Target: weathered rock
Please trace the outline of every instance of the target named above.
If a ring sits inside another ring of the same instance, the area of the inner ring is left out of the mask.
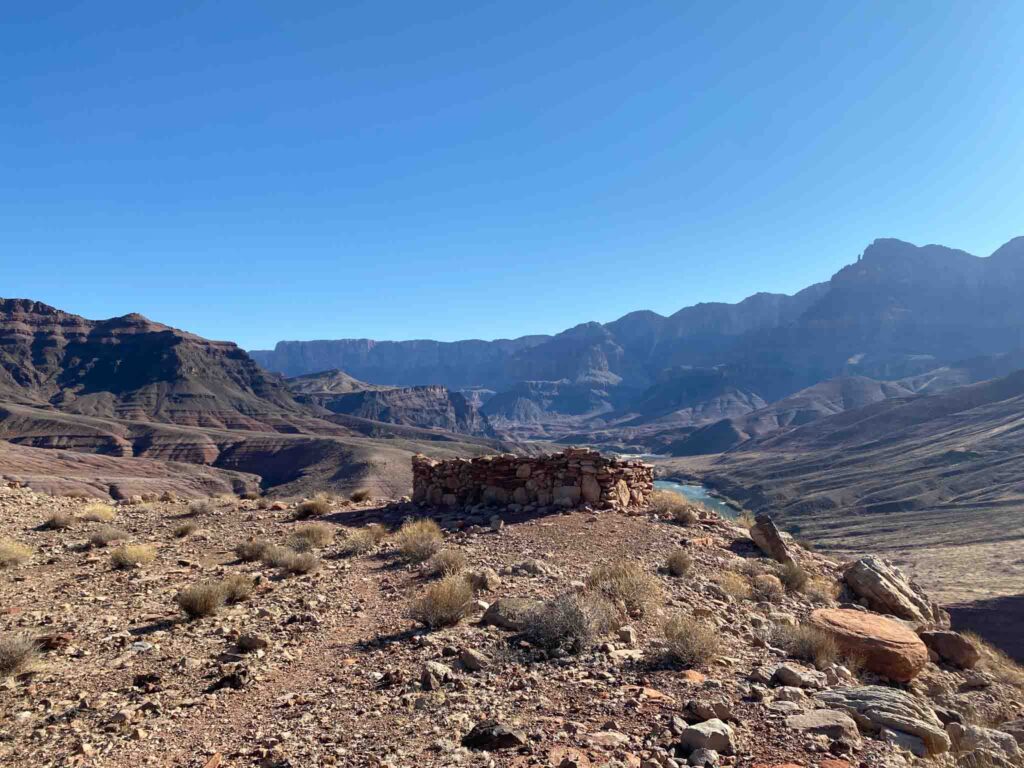
[[[478,749],[491,751],[521,747],[527,745],[527,736],[521,731],[510,728],[496,721],[490,720],[476,724],[461,740],[462,746],[472,749]]]
[[[882,686],[855,686],[823,691],[817,694],[817,699],[826,707],[846,712],[855,720],[862,731],[879,734],[883,728],[909,733],[921,739],[931,755],[947,752],[950,747],[950,739],[934,711],[924,702],[901,690]]]
[[[902,750],[906,750],[919,757],[926,757],[928,754],[927,748],[924,742],[920,737],[901,731],[888,728],[883,728],[879,735],[880,739]]]
[[[973,669],[980,660],[981,656],[976,646],[964,636],[956,632],[946,630],[920,631],[919,636],[928,648],[936,653],[940,658],[948,663],[963,669]]]
[[[752,540],[763,552],[777,561],[784,564],[791,564],[795,562],[786,543],[769,515],[757,515],[755,524],[751,527],[749,532]]]
[[[772,684],[800,688],[822,688],[825,683],[825,677],[822,673],[804,668],[794,664],[787,663],[779,666],[772,675],[770,680]]]
[[[973,725],[968,725],[957,723],[950,723],[946,728],[946,732],[950,736],[953,749],[957,752],[970,752],[982,750],[992,753],[1014,765],[1024,764],[1024,756],[1014,736],[1004,731]]]
[[[437,690],[442,687],[445,683],[450,682],[454,679],[454,673],[450,668],[443,664],[433,661],[427,661],[424,665],[421,671],[420,680],[421,685],[424,690]]]
[[[720,764],[719,754],[715,750],[709,749],[698,749],[691,753],[687,760],[687,765],[699,768],[717,768]]]
[[[944,623],[948,621],[944,612],[936,604],[932,603],[919,587],[911,582],[898,568],[882,558],[870,556],[857,561],[845,570],[844,579],[851,590],[865,601],[872,610],[893,615],[906,620],[924,623]]]
[[[786,717],[786,725],[795,730],[814,735],[823,735],[833,740],[845,739],[853,743],[857,743],[861,740],[857,724],[847,713],[837,710],[821,709]]]
[[[680,744],[686,749],[694,750],[701,749],[709,749],[726,754],[734,754],[735,748],[733,729],[726,723],[716,718],[686,728],[681,735]]]
[[[490,665],[490,658],[483,653],[472,649],[463,649],[460,653],[459,659],[464,666],[471,671],[481,671]]]
[[[539,601],[523,598],[501,598],[489,606],[480,621],[484,624],[489,624],[513,631],[521,631],[525,628],[528,617],[532,614],[543,604]]]
[[[1024,718],[1018,718],[1018,719],[1001,724],[1000,730],[1013,736],[1019,745],[1024,747]]]
[[[501,587],[502,582],[500,577],[494,569],[489,567],[482,567],[468,572],[467,577],[475,591],[485,591],[489,592],[494,591]]]
[[[923,669],[928,660],[928,651],[922,640],[913,632],[896,621],[877,615],[850,609],[818,609],[811,614],[810,623],[834,638],[841,651],[864,660],[865,668],[877,674],[898,682],[909,682]]]

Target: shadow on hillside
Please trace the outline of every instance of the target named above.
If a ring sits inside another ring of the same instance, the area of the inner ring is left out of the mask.
[[[960,631],[969,630],[975,632],[986,640],[1002,650],[1019,662],[1024,664],[1024,594],[946,606],[951,615],[953,628]]]

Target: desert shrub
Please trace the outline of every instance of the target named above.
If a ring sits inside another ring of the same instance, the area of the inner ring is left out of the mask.
[[[123,541],[130,537],[128,532],[114,526],[107,525],[103,525],[89,535],[89,544],[93,547],[105,547],[116,541]]]
[[[331,512],[331,499],[325,494],[319,493],[297,505],[295,514],[297,518],[303,519],[322,516]]]
[[[0,636],[0,677],[6,677],[19,674],[31,668],[39,658],[39,648],[37,643],[29,636],[22,634],[5,634]]]
[[[366,528],[362,528],[357,530],[349,532],[343,539],[339,547],[340,554],[344,556],[354,556],[368,553],[374,549],[378,543],[373,533]]]
[[[254,562],[264,559],[265,552],[273,546],[269,542],[263,539],[251,539],[240,543],[235,546],[234,552],[240,561],[245,562]]]
[[[177,493],[171,490],[167,490],[160,495],[159,500],[166,503],[172,502],[176,502],[178,499]]]
[[[692,567],[693,563],[693,558],[685,549],[677,549],[670,554],[667,561],[667,567],[669,572],[672,576],[679,577],[686,575]]]
[[[628,614],[641,616],[651,611],[661,602],[663,594],[660,581],[633,561],[621,560],[605,565],[599,565],[592,570],[586,582],[589,588],[602,594],[614,603],[622,603]]]
[[[813,663],[816,667],[821,668],[839,660],[840,656],[839,648],[833,638],[821,630],[811,625],[801,624],[795,626],[780,624],[773,627],[768,641],[774,646],[780,648],[795,658]]]
[[[255,585],[253,579],[245,574],[233,573],[221,580],[220,585],[223,591],[225,602],[232,604],[244,601],[251,595]]]
[[[981,656],[978,667],[987,672],[999,682],[1019,688],[1024,690],[1024,668],[1001,650],[997,648],[976,633],[968,631],[963,633],[977,648]]]
[[[312,573],[319,569],[321,563],[320,559],[311,553],[293,553],[282,566],[287,573],[295,575],[307,574]]]
[[[24,564],[32,557],[33,551],[30,547],[9,538],[0,539],[0,568],[12,567]]]
[[[443,538],[440,527],[435,521],[426,518],[406,521],[395,536],[395,542],[401,555],[406,559],[412,562],[423,562],[429,559],[439,551],[443,543]]]
[[[742,510],[735,520],[737,524],[744,528],[749,529],[755,525],[756,521],[755,515],[750,510]]]
[[[461,550],[455,549],[443,549],[433,556],[429,563],[430,572],[436,575],[446,576],[458,573],[465,569],[468,565],[468,561],[465,555]]]
[[[543,604],[526,617],[523,635],[533,645],[549,650],[559,650],[571,653],[578,653],[591,647],[600,638],[620,623],[620,615],[609,601],[602,595],[594,593],[586,595],[566,594]]]
[[[705,665],[714,659],[720,645],[719,633],[712,624],[682,615],[676,615],[667,620],[663,626],[663,631],[667,653],[672,661],[690,667],[696,667]]]
[[[804,593],[811,602],[819,604],[828,604],[834,602],[839,596],[841,589],[839,583],[834,580],[822,577],[810,578],[803,588]]]
[[[152,562],[156,556],[155,548],[150,545],[125,545],[115,548],[111,553],[111,562],[114,567],[121,569],[144,565]]]
[[[750,580],[741,574],[735,571],[725,571],[716,576],[715,580],[719,587],[727,594],[735,599],[741,600],[750,599],[752,596],[752,592]]]
[[[180,591],[176,597],[177,604],[188,617],[194,619],[210,616],[216,613],[224,604],[226,597],[226,592],[221,582],[208,581],[191,585]]]
[[[739,573],[751,579],[760,575],[771,572],[771,568],[763,558],[751,558],[742,560],[737,569]]]
[[[185,522],[178,525],[173,529],[173,536],[176,538],[184,538],[189,536],[199,530],[199,526],[194,522]]]
[[[771,574],[761,574],[753,578],[751,585],[753,595],[759,600],[773,603],[780,602],[785,593],[785,589],[779,578]]]
[[[263,563],[271,567],[278,568],[287,568],[293,559],[298,553],[289,547],[277,545],[268,545],[263,551],[260,558]]]
[[[674,515],[676,509],[687,506],[686,500],[678,494],[671,491],[663,490],[655,490],[646,496],[647,504],[651,511],[656,513],[661,516],[666,515]]]
[[[252,491],[248,491],[241,494],[240,498],[244,500],[253,501],[258,500],[260,497],[259,493]]]
[[[373,497],[371,491],[367,489],[358,489],[350,495],[350,500],[355,503],[361,503],[369,500]]]
[[[204,499],[191,502],[188,508],[188,514],[194,516],[199,516],[210,515],[216,511],[216,507],[213,501],[209,499]]]
[[[111,505],[100,503],[93,503],[86,506],[83,510],[81,515],[82,519],[89,521],[96,522],[108,523],[114,520],[116,516],[116,511]]]
[[[390,532],[386,526],[378,523],[370,523],[364,529],[373,539],[375,543],[380,544],[389,536]]]
[[[803,592],[807,586],[810,578],[806,572],[797,564],[792,562],[782,566],[778,573],[779,578],[785,587],[787,591],[796,593]]]
[[[303,552],[326,546],[333,541],[335,530],[333,526],[323,523],[311,523],[296,528],[289,538],[289,545],[297,551]]]
[[[460,576],[452,575],[444,578],[430,585],[421,597],[414,601],[410,613],[413,618],[432,628],[456,625],[469,612],[472,602],[473,592],[468,582]]]
[[[72,527],[75,520],[74,516],[66,512],[59,511],[50,515],[44,523],[43,527],[50,530],[66,530]]]
[[[273,503],[271,499],[265,496],[259,498],[257,502],[257,509],[263,510],[267,510],[271,507]]]

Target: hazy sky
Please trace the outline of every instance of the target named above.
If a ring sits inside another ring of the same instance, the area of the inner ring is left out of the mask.
[[[0,30],[0,295],[34,298],[96,319],[137,311],[160,321],[254,348],[285,338],[488,338],[557,331],[585,320],[607,321],[640,307],[667,313],[700,301],[734,301],[759,290],[790,292],[828,277],[878,236],[941,243],[984,255],[1024,229],[1024,57],[1024,3],[1018,2],[524,2],[246,2],[9,3]]]

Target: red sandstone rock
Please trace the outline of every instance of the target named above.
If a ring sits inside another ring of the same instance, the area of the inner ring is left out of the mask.
[[[897,682],[909,682],[922,670],[928,660],[928,650],[922,640],[912,631],[899,622],[874,614],[848,609],[818,609],[811,614],[810,620],[812,624],[833,637],[843,652],[863,659],[867,669]]]

